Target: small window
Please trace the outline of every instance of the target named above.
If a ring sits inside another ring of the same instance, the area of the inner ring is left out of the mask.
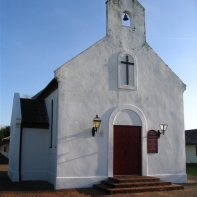
[[[4,152],[6,152],[6,146],[4,146]]]
[[[130,14],[127,12],[123,12],[122,15],[122,25],[124,26],[131,27],[131,23]]]
[[[55,140],[54,145],[55,143],[55,149],[57,146],[57,137],[58,123],[58,97],[57,95],[56,109],[56,127],[55,136]]]
[[[50,147],[48,148],[52,148],[52,144],[53,130],[53,99],[51,102],[51,122],[50,135]]]
[[[131,25],[131,21],[129,15],[123,12],[122,15],[122,25],[125,26],[130,27]]]
[[[196,147],[196,157],[197,155],[197,145]]]

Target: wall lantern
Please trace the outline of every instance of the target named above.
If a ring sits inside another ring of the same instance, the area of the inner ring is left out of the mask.
[[[168,125],[164,124],[160,124],[160,127],[161,133],[158,129],[158,138],[160,138],[160,135],[163,134],[164,136],[164,133],[167,129]]]
[[[95,131],[96,133],[98,128],[99,128],[101,121],[100,116],[99,118],[97,114],[93,121],[92,135],[93,136],[95,136]]]

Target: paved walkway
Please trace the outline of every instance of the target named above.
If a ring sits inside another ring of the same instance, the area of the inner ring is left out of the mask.
[[[68,189],[55,191],[53,188],[53,185],[47,182],[43,181],[25,181],[18,183],[14,183],[8,178],[7,173],[8,165],[5,163],[9,162],[0,154],[0,197],[57,197],[86,197],[108,197],[110,196],[102,192],[96,190],[92,188],[78,189]],[[189,183],[185,185],[185,189],[184,190],[172,191],[156,192],[152,192],[133,194],[126,194],[112,195],[109,197],[165,197],[197,197],[197,177],[189,177]]]

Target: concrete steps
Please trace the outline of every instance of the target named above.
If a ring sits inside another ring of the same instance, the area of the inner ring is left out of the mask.
[[[180,190],[185,188],[181,185],[172,184],[171,182],[161,181],[160,179],[152,177],[136,176],[118,176],[116,177],[109,177],[109,179],[105,181],[102,181],[101,184],[94,185],[94,188],[98,189],[105,192],[109,194],[131,193],[150,192],[157,191],[176,190]]]

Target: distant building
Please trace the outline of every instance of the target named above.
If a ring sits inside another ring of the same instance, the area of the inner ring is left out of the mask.
[[[29,180],[46,180],[53,184],[56,189],[89,187],[111,176],[118,175],[139,175],[159,177],[164,180],[179,183],[185,183],[187,179],[186,171],[183,96],[186,86],[155,52],[146,41],[145,8],[136,0],[108,0],[106,4],[107,10],[107,35],[102,39],[60,67],[55,71],[54,78],[46,87],[31,99],[21,99],[19,94],[15,94],[14,98],[11,125],[10,159],[8,174],[12,181]],[[157,131],[161,123],[166,123],[168,127],[167,131],[157,142]],[[92,121],[97,114],[101,120],[101,125],[93,138],[92,134],[95,130]],[[122,22],[122,17],[130,22],[126,27]],[[151,139],[153,133],[156,133],[155,144]],[[150,143],[147,143],[147,135],[149,131]]]
[[[186,130],[185,132],[186,148],[186,162],[189,163],[197,163],[197,129],[192,129],[194,130]]]
[[[0,143],[0,153],[6,157],[9,158],[9,148],[10,140],[10,136],[3,138]]]

